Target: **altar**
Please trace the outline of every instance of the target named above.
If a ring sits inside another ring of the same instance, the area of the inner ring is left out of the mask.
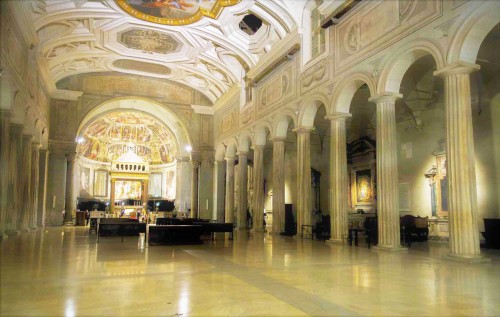
[[[112,161],[110,174],[111,182],[110,205],[110,212],[113,217],[125,217],[134,219],[138,219],[140,215],[146,215],[148,203],[148,186],[150,170],[149,169],[149,164],[131,150],[119,157],[116,161]]]

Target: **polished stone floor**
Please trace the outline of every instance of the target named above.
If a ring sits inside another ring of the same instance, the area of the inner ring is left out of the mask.
[[[486,264],[464,264],[445,259],[448,245],[435,242],[415,244],[408,251],[397,253],[371,250],[363,246],[331,245],[324,242],[245,232],[232,241],[220,238],[198,246],[146,246],[139,237],[126,237],[122,244],[120,237],[105,237],[97,244],[95,234],[89,236],[85,228],[57,227],[24,234],[1,241],[1,289],[0,316],[267,316],[486,316],[500,316],[500,252],[496,250],[483,251],[492,261]]]

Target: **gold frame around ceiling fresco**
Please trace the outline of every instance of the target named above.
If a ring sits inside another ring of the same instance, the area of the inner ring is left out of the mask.
[[[163,18],[147,14],[139,11],[129,4],[128,5],[127,0],[114,0],[118,5],[129,14],[134,17],[146,21],[166,25],[172,25],[176,26],[185,25],[191,24],[198,21],[205,16],[213,19],[217,18],[224,7],[232,6],[241,1],[239,0],[217,0],[211,10],[207,10],[200,7],[196,13],[187,18]]]

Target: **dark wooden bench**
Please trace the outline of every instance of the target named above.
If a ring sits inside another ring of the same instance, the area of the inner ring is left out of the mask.
[[[123,236],[137,236],[141,233],[146,233],[146,223],[142,223],[135,220],[124,218],[103,218],[98,222],[97,233],[97,241],[99,244],[100,236],[110,236],[117,235],[122,237],[122,243],[123,241]]]
[[[152,225],[148,227],[149,231],[148,236],[148,241],[149,245],[184,245],[201,244],[203,243],[200,237],[203,233],[203,229],[201,225]]]
[[[203,233],[207,235],[211,235],[216,232],[226,232],[231,233],[230,238],[232,241],[234,232],[234,227],[233,223],[226,223],[204,222],[195,222],[192,224],[202,226],[203,229]]]

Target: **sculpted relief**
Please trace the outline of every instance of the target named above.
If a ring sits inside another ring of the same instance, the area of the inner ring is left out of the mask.
[[[152,53],[165,54],[177,52],[182,45],[178,41],[168,34],[158,32],[144,29],[133,29],[122,33],[119,37],[119,42],[125,46],[132,49],[140,50],[146,53]]]

